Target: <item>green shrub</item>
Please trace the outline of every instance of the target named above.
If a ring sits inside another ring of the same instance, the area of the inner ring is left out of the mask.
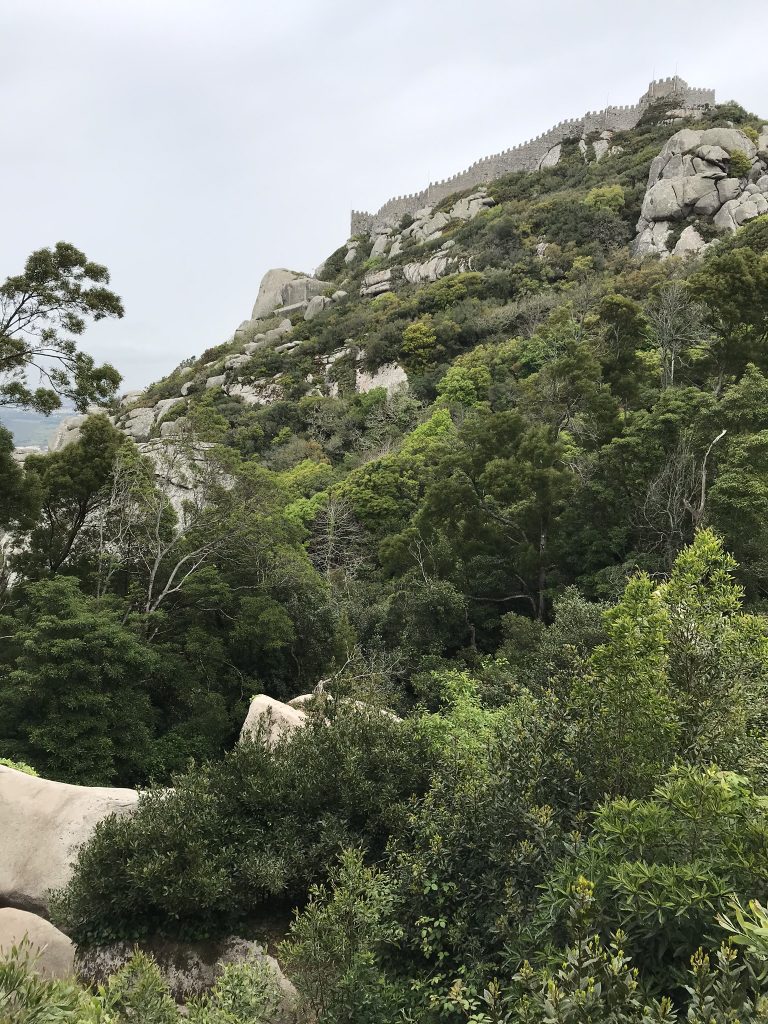
[[[0,1021],[9,1024],[111,1024],[103,1012],[103,1003],[100,998],[85,990],[74,981],[46,979],[35,970],[36,959],[26,938],[17,946],[0,951]]]
[[[428,749],[409,723],[399,723],[374,711],[339,705],[336,710],[322,709],[299,731],[270,748],[265,721],[253,741],[240,744],[220,762],[206,764],[175,780],[174,789],[144,792],[134,815],[103,820],[79,853],[72,882],[55,900],[55,916],[80,943],[118,939],[136,939],[155,934],[196,938],[237,933],[268,903],[303,900],[311,883],[323,877],[341,848],[357,843],[373,857],[380,855],[391,832],[401,820],[406,800],[424,789],[429,768]]]
[[[391,879],[377,869],[365,866],[360,850],[346,850],[332,871],[329,885],[312,886],[308,904],[292,923],[289,936],[281,945],[280,954],[299,993],[304,1010],[311,1019],[332,1022],[353,1021],[359,1024],[375,1024],[396,1019],[406,993],[388,977],[377,960],[377,954],[394,955],[401,936],[401,930],[393,914],[397,893]]]
[[[6,758],[0,758],[0,764],[32,776],[38,776],[38,772],[31,766],[24,762],[16,761]]]
[[[458,985],[446,997],[456,1010],[471,1011],[472,1024],[510,1024],[525,1021],[531,1024],[585,1024],[675,1024],[679,1021],[697,1022],[738,1021],[742,1024],[762,1023],[765,1013],[766,987],[764,971],[756,961],[740,962],[735,950],[724,943],[713,956],[700,949],[691,957],[687,973],[683,976],[684,990],[661,996],[651,995],[623,946],[624,936],[620,931],[605,945],[596,937],[582,938],[568,947],[557,966],[536,970],[526,961],[507,987],[494,980],[485,987],[481,996],[466,992]]]
[[[732,176],[740,178],[746,177],[751,173],[752,163],[748,156],[742,150],[735,150],[730,154],[729,169]]]
[[[611,211],[617,213],[622,209],[625,204],[625,192],[621,185],[616,184],[592,188],[587,194],[584,200],[585,204],[596,209],[602,209]]]
[[[565,861],[548,881],[539,912],[543,922],[558,922],[553,934],[555,946],[563,940],[572,888],[581,875],[594,884],[593,922],[604,940],[621,928],[628,951],[647,978],[667,978],[675,968],[683,969],[700,944],[722,941],[724,929],[715,922],[716,915],[726,913],[734,896],[764,900],[768,894],[768,807],[744,777],[716,770],[679,767],[645,800],[620,799],[606,804],[597,813],[591,837],[573,858]]]
[[[201,997],[193,1000],[187,1005],[188,1019],[192,1024],[273,1024],[279,1017],[284,997],[273,972],[263,961],[255,960],[227,964],[212,990]]]
[[[136,1021],[146,1024],[176,1024],[179,1020],[177,1007],[153,958],[136,949],[130,960],[113,976],[109,978],[106,986],[102,990],[103,998],[109,1013],[109,1019],[121,1024]]]
[[[36,972],[36,959],[31,953],[28,941],[24,940],[20,945],[0,953],[0,1023],[5,1024],[177,1024],[186,1019],[195,1024],[273,1024],[286,1003],[275,976],[267,965],[259,961],[227,964],[211,991],[189,1003],[184,1012],[179,1010],[153,958],[137,950],[128,962],[95,993],[72,980],[47,979]]]

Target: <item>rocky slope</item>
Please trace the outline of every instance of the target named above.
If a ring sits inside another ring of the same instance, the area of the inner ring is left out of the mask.
[[[189,412],[206,400],[231,401],[256,409],[303,396],[335,398],[341,391],[363,393],[384,387],[390,394],[408,386],[408,372],[402,357],[382,358],[367,351],[365,338],[354,335],[356,315],[382,295],[406,296],[437,281],[481,269],[486,264],[475,240],[514,206],[505,199],[511,185],[523,193],[522,180],[542,183],[526,187],[532,195],[550,190],[560,174],[566,187],[582,165],[582,177],[608,188],[612,181],[622,182],[639,167],[644,179],[634,237],[627,239],[636,258],[695,255],[751,219],[768,212],[768,125],[737,127],[716,111],[672,111],[655,126],[650,137],[660,140],[648,168],[631,155],[631,149],[649,151],[642,124],[630,132],[603,131],[565,141],[540,172],[515,174],[424,208],[394,224],[377,225],[367,234],[350,237],[312,276],[278,267],[264,274],[250,317],[239,324],[228,342],[177,368],[170,376],[141,392],[126,393],[112,413],[114,423],[139,444],[185,431]],[[50,445],[55,451],[76,439],[82,417],[74,417],[60,425]],[[551,239],[544,229],[524,241],[528,254],[546,262]],[[315,343],[330,321],[350,333],[331,347]],[[723,122],[713,127],[698,126],[702,120]]]
[[[674,222],[694,219],[683,231],[673,250],[676,256],[701,251],[707,243],[695,221],[725,232],[732,232],[749,220],[768,212],[768,126],[764,126],[756,142],[742,131],[732,128],[715,128],[703,130],[683,129],[671,137],[651,164],[647,188],[638,225],[635,250],[639,256],[654,254],[664,257],[670,253],[667,243]]]

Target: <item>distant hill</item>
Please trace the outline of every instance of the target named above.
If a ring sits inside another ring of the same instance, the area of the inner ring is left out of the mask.
[[[13,433],[15,445],[19,447],[31,445],[37,445],[46,447],[58,424],[64,419],[72,415],[72,410],[68,409],[58,411],[48,416],[32,411],[11,407],[0,408],[0,424]]]

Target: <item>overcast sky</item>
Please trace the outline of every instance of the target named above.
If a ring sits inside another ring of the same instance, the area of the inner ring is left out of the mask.
[[[768,31],[768,4],[728,8],[719,0],[646,0],[641,6],[621,0],[484,0],[483,4],[443,0],[102,0],[0,0],[0,76],[4,130],[0,278],[19,271],[28,252],[63,238],[110,268],[113,287],[125,300],[126,318],[89,328],[82,345],[123,372],[126,389],[148,384],[187,357],[226,339],[250,312],[262,273],[276,265],[310,271],[348,237],[350,207],[374,210],[391,195],[414,191],[462,169],[474,160],[537,135],[558,121],[607,105],[635,102],[652,78],[678,73],[694,85],[715,87],[720,100],[733,98],[768,118],[768,88],[764,52]]]

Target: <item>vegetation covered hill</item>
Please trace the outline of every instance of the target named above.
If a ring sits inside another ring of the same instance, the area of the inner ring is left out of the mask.
[[[734,126],[748,140],[764,138],[762,123],[733,104],[684,121],[657,106],[597,160],[591,139],[566,141],[557,166],[494,181],[464,218],[459,195],[379,238],[353,238],[327,259],[311,319],[303,308],[245,324],[230,342],[189,361],[144,393],[80,424],[78,440],[19,468],[0,450],[6,567],[0,612],[0,754],[29,763],[48,777],[85,784],[174,785],[145,795],[135,816],[100,825],[58,907],[58,919],[83,945],[115,939],[264,933],[299,907],[281,954],[310,1018],[321,1022],[679,1020],[764,1019],[758,917],[732,926],[734,902],[768,899],[766,693],[768,682],[768,217],[755,216],[736,232],[721,230],[705,212],[681,215],[666,243],[670,250],[689,226],[710,246],[698,256],[638,259],[632,247],[653,161],[672,134],[688,127]],[[232,749],[252,694],[291,698],[325,680],[309,728],[273,748],[261,736]],[[736,150],[719,158],[744,189],[765,174],[764,150],[750,161]],[[753,959],[741,960],[730,947],[707,959],[734,928],[752,932]],[[342,697],[396,710],[403,722],[372,714]]]

